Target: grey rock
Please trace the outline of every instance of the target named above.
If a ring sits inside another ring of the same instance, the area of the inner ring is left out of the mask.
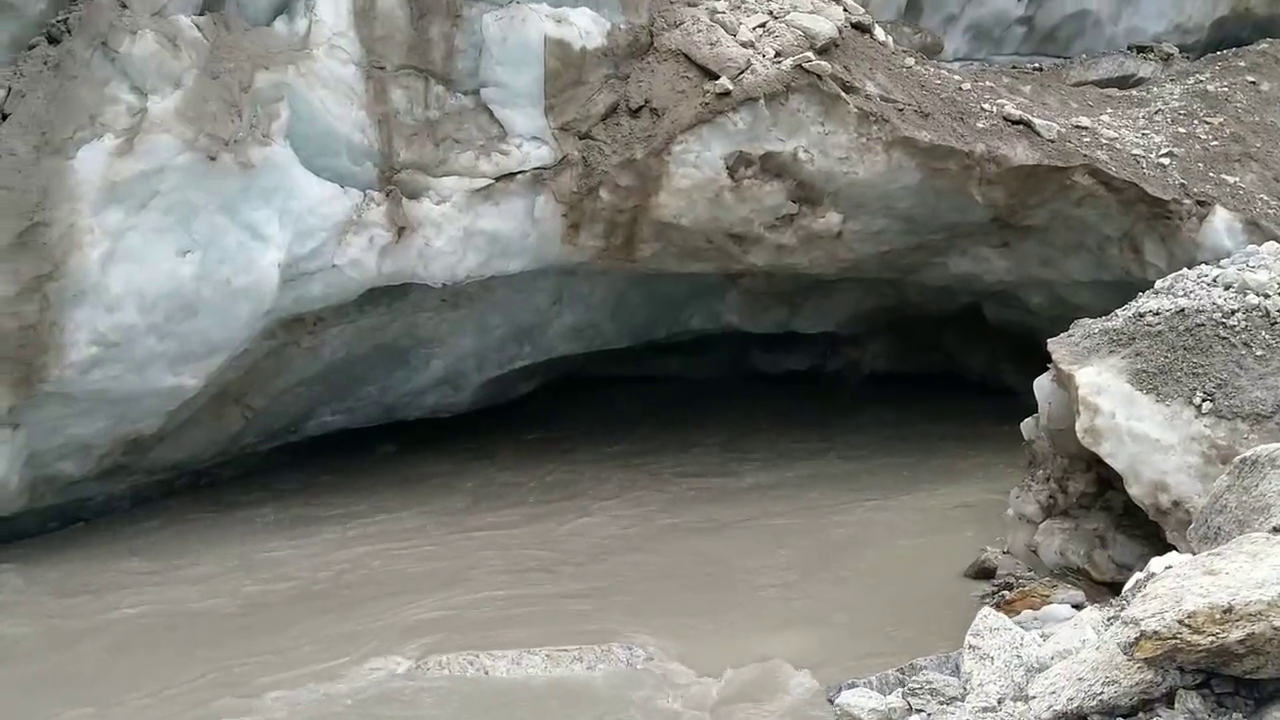
[[[1228,467],[1225,473],[1211,486],[1188,531],[1188,539],[1194,551],[1203,552],[1220,546],[1241,535],[1256,532],[1280,534],[1280,444],[1265,444],[1252,449],[1237,457]]]
[[[1127,53],[1116,53],[1079,61],[1069,66],[1066,71],[1065,82],[1072,86],[1090,85],[1102,88],[1129,89],[1140,86],[1159,76],[1163,71],[1164,67],[1162,63]]]
[[[791,12],[781,19],[785,23],[801,33],[806,39],[814,50],[821,51],[831,46],[839,36],[839,28],[830,20],[817,14],[797,12]]]
[[[885,696],[866,688],[852,688],[840,693],[833,702],[837,717],[843,720],[889,720],[889,712]]]
[[[976,580],[990,580],[996,578],[996,572],[1000,562],[1005,555],[1004,551],[993,547],[985,547],[975,559],[963,572],[964,577]]]
[[[962,676],[966,692],[966,706],[979,710],[996,710],[1022,690],[1038,668],[1041,644],[1038,639],[1020,628],[1004,615],[990,608],[980,608],[966,635],[963,647],[964,661]]]
[[[717,75],[733,79],[742,74],[750,65],[753,57],[751,52],[741,46],[718,25],[701,16],[691,16],[670,34],[670,39],[674,47],[699,66]]]
[[[1185,560],[1146,581],[1134,594],[1117,620],[1116,628],[1127,655],[1155,666],[1212,672],[1244,678],[1266,679],[1280,678],[1280,537],[1262,532],[1242,536],[1220,547]]]
[[[735,36],[740,32],[741,26],[738,19],[729,13],[718,13],[711,16],[711,20],[725,31],[728,35]]]
[[[901,696],[910,706],[912,710],[932,714],[943,708],[958,706],[963,703],[965,694],[964,683],[958,678],[934,672],[924,671],[912,678],[901,691]]]
[[[1128,657],[1121,651],[1118,641],[1108,633],[1040,673],[1027,687],[1028,704],[1032,715],[1040,720],[1063,720],[1097,714],[1122,714],[1162,697],[1183,684],[1184,678],[1181,673],[1149,665]]]
[[[914,660],[896,668],[863,678],[846,681],[828,692],[828,701],[833,701],[840,693],[852,688],[867,688],[884,695],[888,695],[903,689],[912,679],[925,672],[935,673],[960,679],[963,665],[963,651],[956,651],[929,656]]]
[[[998,580],[1015,577],[1022,577],[1034,571],[1030,566],[1016,557],[1010,554],[1006,554],[1001,557],[997,563],[993,580]]]

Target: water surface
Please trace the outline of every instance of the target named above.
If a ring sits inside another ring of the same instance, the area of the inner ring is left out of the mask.
[[[821,686],[957,646],[977,604],[959,570],[1000,532],[1005,496],[1023,469],[1017,424],[1027,410],[1006,398],[924,385],[850,391],[833,384],[782,381],[586,383],[557,387],[518,403],[453,421],[404,425],[288,448],[281,463],[242,479],[0,550],[0,693],[7,718],[125,720],[447,718],[458,720],[653,718],[829,718]],[[413,659],[432,653],[632,641],[665,657],[653,670],[550,680],[427,678],[407,669]]]

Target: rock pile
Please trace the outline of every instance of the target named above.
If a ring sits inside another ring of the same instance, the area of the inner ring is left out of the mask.
[[[1160,485],[1161,492],[1143,492],[1144,486],[1123,480],[1143,509],[1189,552],[1171,551],[1149,558],[1112,601],[1073,594],[1055,580],[1027,580],[1032,572],[990,547],[965,573],[1015,584],[978,613],[959,652],[919,660],[898,669],[841,685],[829,695],[839,717],[849,720],[956,719],[1067,720],[1090,717],[1178,720],[1273,720],[1280,709],[1280,444],[1265,444],[1242,452],[1211,484]],[[1142,385],[1168,404],[1183,403],[1186,411],[1173,417],[1205,423],[1229,417],[1261,429],[1276,421],[1273,405],[1246,405],[1237,393],[1244,387],[1280,399],[1248,360],[1275,357],[1269,346],[1264,354],[1207,353],[1200,343],[1210,338],[1229,347],[1238,332],[1258,344],[1275,325],[1255,325],[1257,318],[1277,319],[1270,304],[1280,263],[1280,245],[1249,248],[1220,263],[1176,273],[1120,311],[1100,320],[1080,322],[1069,334],[1103,346],[1131,348],[1128,377],[1145,364],[1170,360],[1172,348],[1200,348],[1196,375],[1177,373],[1185,367],[1171,364],[1162,384]],[[1046,379],[1036,383],[1041,412],[1029,421],[1032,450],[1054,449],[1038,459],[1059,465],[1037,472],[1013,494],[1011,514],[1023,519],[1066,507],[1056,527],[1076,527],[1075,545],[1052,543],[1040,525],[1025,546],[1048,564],[1073,565],[1091,575],[1114,580],[1138,557],[1118,555],[1123,530],[1098,511],[1101,459],[1085,462],[1093,433],[1079,433],[1067,410],[1089,400],[1077,369],[1071,395]],[[1182,426],[1142,426],[1113,405],[1109,417],[1129,434],[1111,436],[1110,443],[1133,439],[1142,432],[1186,433]],[[1217,404],[1177,383],[1191,377],[1221,380]],[[1162,353],[1155,353],[1149,333],[1168,324]],[[1068,558],[1058,550],[1075,546],[1077,554]],[[1257,436],[1242,433],[1232,436],[1238,443]],[[1022,608],[1033,597],[1048,601]],[[1151,412],[1138,404],[1127,412]]]
[[[983,608],[968,631],[960,652],[921,659],[895,670],[842,684],[829,693],[838,717],[848,720],[960,719],[1063,720],[1092,717],[1174,720],[1268,720],[1280,695],[1280,534],[1244,533],[1218,547],[1144,575],[1113,602],[1089,607],[1062,622],[1043,627],[1024,627],[992,609]]]

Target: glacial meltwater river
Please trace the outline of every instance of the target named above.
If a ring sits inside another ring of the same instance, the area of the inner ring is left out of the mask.
[[[72,529],[0,548],[0,716],[8,720],[384,720],[828,719],[823,686],[958,645],[976,607],[975,584],[959,577],[966,562],[1001,533],[1005,498],[1023,468],[1017,423],[1029,410],[1013,399],[933,384],[890,384],[854,392],[823,381],[764,380],[709,382],[586,382],[549,388],[519,402],[459,419],[374,429],[288,448],[274,465],[241,478]],[[435,677],[413,670],[412,661],[430,654],[611,642],[635,642],[662,657],[648,669],[546,679]]]

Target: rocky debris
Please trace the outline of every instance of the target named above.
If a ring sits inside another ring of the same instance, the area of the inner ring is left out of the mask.
[[[1216,548],[1242,535],[1258,532],[1280,534],[1280,443],[1259,446],[1247,451],[1232,461],[1223,475],[1213,483],[1198,510],[1188,532],[1188,541],[1195,552],[1202,552]]]
[[[1067,605],[1076,609],[1091,605],[1106,602],[1114,597],[1113,593],[1106,587],[1071,572],[1057,571],[1045,576],[1032,571],[995,578],[987,589],[981,594],[984,604],[1011,618],[1022,616],[1026,613],[1034,613],[1027,616],[1028,620],[1039,617],[1035,613],[1055,605]]]
[[[1221,546],[1185,560],[1148,580],[1120,614],[1116,627],[1126,655],[1162,668],[1212,672],[1250,679],[1280,679],[1280,536],[1255,532],[1237,538]]]
[[[638,646],[621,643],[492,651],[459,652],[428,656],[415,665],[416,672],[429,675],[510,677],[554,677],[570,675],[594,675],[613,671],[643,668],[654,660],[653,654]]]
[[[1277,699],[1259,708],[1256,715],[1251,720],[1280,720],[1280,696]]]
[[[1160,76],[1164,70],[1164,63],[1128,53],[1115,53],[1107,55],[1079,60],[1067,65],[1065,71],[1065,83],[1074,87],[1090,85],[1095,87],[1126,90],[1138,87]]]
[[[1032,384],[1039,412],[1022,423],[1029,473],[1010,493],[1008,516],[1010,521],[1009,548],[1017,554],[1035,557],[1050,570],[1076,572],[1095,583],[1117,584],[1122,583],[1168,547],[1161,532],[1129,498],[1117,473],[1081,444],[1075,432],[1074,405],[1052,369],[1038,377]]]
[[[1256,532],[1194,557],[1171,556],[1152,560],[1142,579],[1113,601],[1080,609],[1060,607],[1065,616],[1060,623],[1038,627],[1010,620],[988,608],[980,610],[966,637],[963,651],[945,664],[961,670],[963,684],[952,674],[917,669],[901,688],[901,697],[918,717],[1074,720],[1087,717],[1132,720],[1257,720],[1280,693],[1280,536]],[[841,687],[879,686],[888,691],[904,679],[899,673],[893,681],[852,681]]]

